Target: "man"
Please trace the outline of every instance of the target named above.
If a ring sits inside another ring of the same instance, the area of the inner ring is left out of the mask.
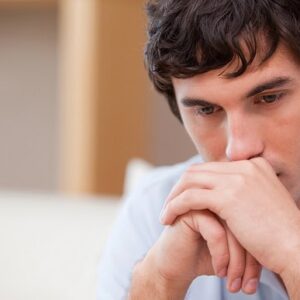
[[[149,39],[146,50],[146,59],[150,77],[157,89],[165,95],[175,116],[180,120],[199,152],[198,156],[183,164],[157,170],[140,184],[136,192],[129,196],[108,246],[100,271],[99,299],[248,299],[280,300],[285,299],[300,300],[300,151],[300,0],[153,0],[148,3],[149,27]]]

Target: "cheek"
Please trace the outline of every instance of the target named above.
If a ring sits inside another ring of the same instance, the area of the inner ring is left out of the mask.
[[[300,193],[299,180],[300,182],[300,141],[299,137],[300,119],[300,112],[297,112],[297,108],[287,113],[282,117],[274,118],[274,121],[268,129],[267,136],[266,134],[267,140],[266,147],[267,157],[271,159],[278,167],[281,171],[283,173],[282,182],[295,199],[299,199]]]
[[[293,160],[298,160],[300,156],[300,141],[299,137],[300,121],[300,112],[298,113],[291,113],[285,116],[285,118],[277,119],[277,122],[272,124],[274,125],[270,129],[270,134],[268,135],[270,143],[274,146],[274,151],[278,150],[280,152],[282,159],[286,160],[287,162]],[[276,128],[276,130],[273,129]]]
[[[225,160],[226,138],[224,132],[221,128],[217,129],[218,128],[210,129],[195,125],[185,121],[184,125],[187,132],[195,146],[198,152],[203,159],[203,160],[207,162],[212,161],[221,161]]]

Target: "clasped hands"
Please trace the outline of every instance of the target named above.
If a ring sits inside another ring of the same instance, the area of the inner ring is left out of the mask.
[[[191,277],[213,274],[223,277],[227,276],[227,288],[232,292],[237,292],[242,288],[245,293],[255,293],[257,286],[262,266],[280,275],[290,263],[300,244],[299,234],[300,222],[299,211],[294,200],[281,182],[269,163],[264,158],[255,158],[247,161],[225,162],[214,162],[191,165],[183,175],[167,197],[160,219],[162,224],[169,225],[167,230],[172,231],[172,226],[179,222],[183,222],[194,234],[193,238],[199,237],[199,243],[204,243],[208,253],[207,258],[211,260],[206,269],[194,268]],[[202,245],[197,251],[202,251]],[[188,254],[190,258],[192,252]]]

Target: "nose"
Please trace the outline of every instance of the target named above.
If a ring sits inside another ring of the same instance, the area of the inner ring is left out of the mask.
[[[227,135],[226,156],[228,161],[247,160],[255,157],[262,156],[264,149],[264,144],[262,134],[262,128],[258,120],[253,116],[247,116],[243,114],[237,112],[227,117],[227,121],[226,128]]]

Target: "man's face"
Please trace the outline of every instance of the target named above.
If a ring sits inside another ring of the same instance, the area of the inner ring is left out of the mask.
[[[300,206],[300,67],[291,54],[284,46],[280,45],[274,55],[262,65],[253,64],[243,75],[230,79],[220,75],[225,69],[225,73],[235,70],[236,65],[228,66],[223,69],[215,70],[186,79],[172,79],[178,104],[184,125],[202,158],[206,161],[229,161],[246,160],[258,156],[265,158],[272,166],[279,178]]]

